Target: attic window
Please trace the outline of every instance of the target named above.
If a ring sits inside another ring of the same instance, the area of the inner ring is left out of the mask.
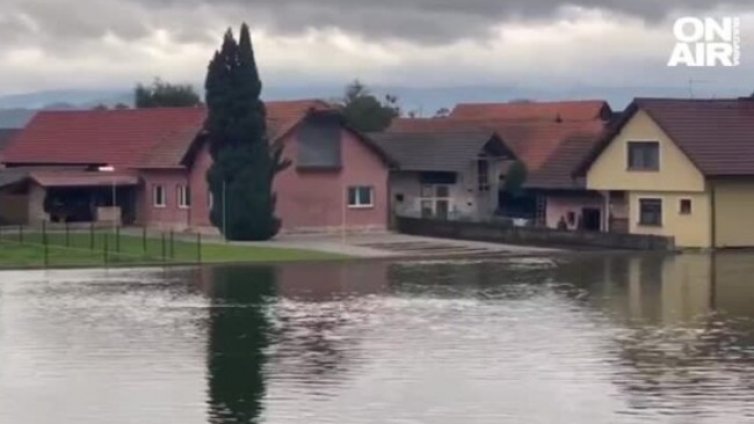
[[[628,162],[627,166],[628,170],[637,171],[659,171],[659,142],[628,142]]]

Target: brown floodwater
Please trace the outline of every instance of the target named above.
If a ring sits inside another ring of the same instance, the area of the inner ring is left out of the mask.
[[[577,255],[573,257],[474,261],[374,262],[157,269],[0,272],[0,423],[47,424],[247,423],[730,423],[754,422],[754,253],[735,252],[715,255]]]

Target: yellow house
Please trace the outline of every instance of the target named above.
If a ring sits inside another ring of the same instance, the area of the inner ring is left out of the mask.
[[[588,189],[600,191],[604,197],[603,231],[624,232],[674,237],[677,247],[702,248],[754,247],[754,100],[744,99],[709,100],[661,99],[636,99],[626,110],[620,120],[596,147],[582,167],[580,173],[585,176]]]

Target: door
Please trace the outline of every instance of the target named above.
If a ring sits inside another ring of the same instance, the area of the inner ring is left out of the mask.
[[[443,200],[438,199],[435,204],[435,217],[438,219],[447,220],[449,212],[449,202],[447,199]]]
[[[601,227],[601,213],[600,209],[596,208],[583,208],[582,211],[582,229],[588,231],[600,231]]]

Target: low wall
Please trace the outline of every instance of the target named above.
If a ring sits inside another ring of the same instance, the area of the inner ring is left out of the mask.
[[[522,227],[516,227],[499,223],[482,223],[398,217],[396,221],[398,231],[405,234],[467,240],[539,246],[564,246],[635,250],[669,251],[675,249],[674,238],[629,234],[571,231],[563,231],[544,228]]]

